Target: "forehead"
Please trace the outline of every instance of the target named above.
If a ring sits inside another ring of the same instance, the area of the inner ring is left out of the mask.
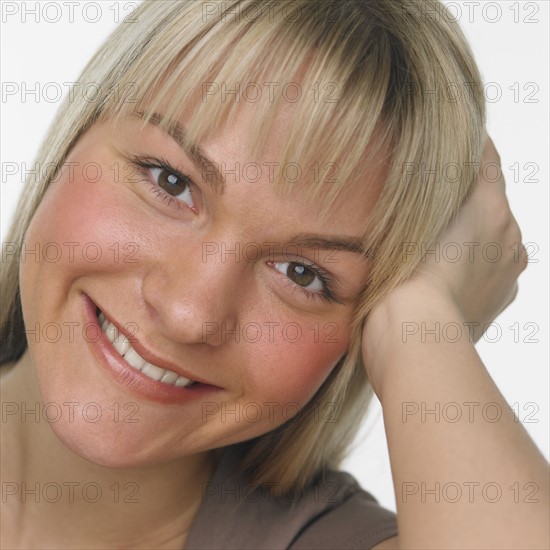
[[[177,52],[178,37],[163,62],[156,58],[152,48],[143,51],[143,63],[149,70],[139,72],[139,62],[124,78],[135,78],[139,88],[137,109],[152,116],[160,112],[168,125],[174,120],[184,125],[191,144],[218,149],[219,136],[232,134],[224,144],[224,155],[231,153],[243,163],[270,162],[280,166],[297,165],[304,176],[295,184],[296,170],[276,175],[277,186],[295,194],[298,190],[321,207],[324,214],[333,213],[345,199],[348,189],[354,188],[354,196],[372,189],[381,179],[373,174],[377,161],[384,156],[372,149],[383,150],[391,138],[386,135],[393,126],[382,124],[383,97],[379,89],[388,78],[375,78],[379,56],[370,52],[363,32],[361,40],[346,39],[347,55],[338,47],[330,47],[325,40],[305,39],[303,28],[290,31],[289,24],[273,24],[245,26],[221,25],[202,45]],[[129,113],[129,104],[108,105],[104,116]],[[341,32],[329,25],[324,36]],[[152,85],[151,67],[159,76]],[[376,129],[383,126],[384,130],[375,139]]]
[[[270,113],[272,118],[269,122],[269,135],[260,149],[254,147],[254,134],[251,130],[258,117],[265,116],[259,101],[252,103],[244,101],[238,104],[233,117],[219,124],[199,143],[189,142],[183,149],[197,151],[205,155],[209,173],[213,164],[224,180],[229,193],[239,195],[241,211],[248,210],[250,219],[256,219],[261,211],[265,222],[270,215],[291,226],[298,220],[335,232],[361,237],[366,227],[366,223],[383,186],[384,176],[383,166],[365,163],[360,164],[351,177],[341,180],[343,159],[337,155],[329,156],[326,150],[309,147],[310,155],[306,158],[293,157],[285,158],[284,149],[292,132],[297,109],[297,102],[283,101]],[[189,123],[195,114],[195,105],[189,105],[176,120],[171,120],[171,127],[177,126],[176,134],[180,137],[186,134]],[[167,124],[162,113],[164,106],[161,102],[159,112],[150,118],[151,125],[160,133]],[[336,185],[339,191],[327,210],[323,192],[332,190]],[[294,81],[298,87],[303,85],[297,77]],[[317,191],[316,196],[311,196],[312,187]],[[330,133],[330,122],[325,132]],[[267,95],[262,101],[271,101]],[[202,180],[206,171],[202,169]]]
[[[387,163],[371,161],[382,156],[369,155],[371,144],[366,147],[363,160],[348,156],[349,150],[337,140],[349,118],[349,112],[332,111],[332,116],[320,117],[318,113],[319,89],[305,77],[311,61],[311,57],[302,63],[286,82],[267,81],[263,83],[256,81],[229,83],[210,82],[197,89],[190,102],[181,105],[172,118],[165,116],[166,112],[173,113],[178,91],[166,93],[166,81],[159,83],[159,101],[154,102],[154,113],[146,100],[140,105],[144,125],[149,120],[166,131],[176,123],[190,138],[189,148],[200,147],[227,178],[230,182],[238,179],[250,184],[257,194],[260,181],[267,184],[273,195],[309,206],[318,221],[330,223],[336,219],[348,220],[354,227],[354,235],[359,235],[365,230],[366,220],[382,190]],[[204,114],[208,120],[221,107],[223,116],[219,116],[206,132],[196,131],[196,124],[202,120],[200,111],[206,107]],[[288,150],[288,143],[298,135],[303,143],[302,151]],[[259,140],[257,134],[259,127],[267,130],[266,139]],[[380,148],[381,142],[374,134],[373,145]],[[356,142],[366,142],[364,136],[358,135]],[[312,117],[304,119],[303,115],[309,111]],[[296,121],[301,113],[303,119]],[[195,125],[195,131],[188,130]]]
[[[241,104],[233,121],[217,128],[215,132],[201,143],[201,147],[218,166],[227,168],[230,173],[225,175],[229,184],[237,179],[232,171],[236,171],[240,180],[258,193],[258,185],[254,188],[256,179],[261,176],[258,183],[269,188],[273,195],[281,198],[282,202],[305,206],[319,222],[331,224],[336,219],[351,221],[356,234],[363,229],[365,221],[382,189],[385,171],[382,165],[368,167],[367,162],[357,168],[353,175],[344,181],[340,181],[344,159],[340,156],[328,156],[326,150],[313,148],[307,158],[285,158],[284,149],[290,135],[297,107],[294,103],[282,102],[271,122],[269,136],[260,150],[254,150],[254,137],[249,131],[256,117],[260,116],[258,105]],[[327,212],[323,212],[323,190],[338,184],[338,193]],[[312,198],[308,192],[313,186],[319,189],[318,195]],[[185,118],[180,121],[185,125]]]

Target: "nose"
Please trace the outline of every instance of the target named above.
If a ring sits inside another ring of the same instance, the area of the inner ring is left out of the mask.
[[[237,325],[238,304],[242,300],[243,282],[247,270],[244,264],[212,255],[205,258],[197,247],[190,248],[188,244],[183,249],[184,253],[172,252],[168,255],[162,255],[150,266],[145,275],[142,286],[142,294],[153,324],[163,336],[178,343],[191,344],[201,343],[218,346],[224,342],[223,335],[233,330]]]

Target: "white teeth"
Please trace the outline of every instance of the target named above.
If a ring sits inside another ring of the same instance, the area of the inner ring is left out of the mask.
[[[125,354],[124,358],[129,365],[141,371],[146,363],[146,362],[131,346]]]
[[[175,386],[187,386],[191,384],[192,382],[184,377],[180,376],[179,375],[175,383]]]
[[[165,372],[165,370],[161,368],[155,366],[147,362],[146,361],[145,365],[141,371],[144,374],[157,381],[161,380]]]
[[[102,312],[98,317],[99,324],[116,351],[123,357],[127,364],[154,380],[159,381],[168,385],[174,385],[180,387],[189,387],[196,383],[172,371],[163,369],[149,363],[138,354],[124,335],[120,334],[116,326],[104,317]]]
[[[115,325],[106,320],[103,324],[102,326],[102,330],[106,335],[110,342],[112,343],[119,338],[119,334],[118,330],[115,326]]]
[[[166,383],[172,385],[178,379],[178,375],[176,373],[167,370],[164,374],[160,380],[161,382]]]
[[[121,356],[124,356],[129,350],[131,346],[130,343],[126,337],[122,335],[119,335],[119,338],[114,341],[116,342],[113,342],[113,347],[118,351]]]

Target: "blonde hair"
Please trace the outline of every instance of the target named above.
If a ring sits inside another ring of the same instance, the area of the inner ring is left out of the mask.
[[[65,100],[38,154],[37,162],[45,168],[40,177],[30,174],[7,241],[21,244],[38,204],[76,141],[95,121],[120,118],[139,110],[145,123],[163,113],[157,123],[167,129],[187,105],[197,106],[187,123],[185,139],[197,144],[236,115],[241,102],[213,100],[204,94],[223,82],[229,90],[238,88],[238,83],[288,83],[301,70],[301,89],[336,93],[336,102],[321,96],[298,102],[280,167],[298,159],[303,166],[319,158],[337,162],[339,177],[322,179],[308,185],[307,192],[326,211],[350,179],[379,165],[385,168],[383,187],[372,214],[362,229],[364,251],[371,263],[370,276],[357,303],[350,349],[297,418],[250,442],[242,466],[253,482],[305,485],[326,467],[337,468],[357,431],[372,394],[360,356],[361,326],[374,305],[411,274],[422,258],[422,247],[414,247],[403,256],[404,243],[432,244],[468,196],[476,177],[485,139],[485,110],[481,81],[472,53],[457,23],[438,0],[266,0],[260,3],[252,0],[162,2],[145,0],[134,14],[136,22],[122,23],[92,58],[77,81],[81,91],[92,83],[97,92],[93,102],[77,93]],[[0,363],[18,359],[26,348],[18,279],[20,262],[15,255],[2,265],[1,292],[5,306],[0,317],[2,332]],[[257,154],[265,143],[284,95],[275,92],[271,101],[262,101],[249,133],[252,155]],[[278,174],[281,188],[290,187]],[[332,421],[336,406],[337,422]]]

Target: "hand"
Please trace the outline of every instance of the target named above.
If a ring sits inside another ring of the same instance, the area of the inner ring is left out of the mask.
[[[502,174],[500,158],[492,140],[488,138],[484,149],[479,176],[472,194],[459,211],[457,218],[443,232],[438,240],[440,250],[449,250],[450,262],[443,253],[437,263],[433,255],[419,266],[408,282],[412,285],[421,285],[426,289],[435,288],[453,300],[466,321],[478,322],[482,325],[486,325],[495,319],[515,299],[518,289],[517,278],[527,266],[527,253],[521,242],[521,232],[506,197],[504,178]],[[460,261],[454,262],[454,253],[458,250],[461,254]],[[480,332],[475,340],[482,336]]]
[[[478,178],[472,193],[459,211],[457,216],[441,234],[435,246],[441,251],[439,259],[430,253],[407,280],[393,291],[376,306],[368,317],[363,330],[363,357],[371,383],[379,374],[372,363],[375,354],[372,348],[377,346],[388,329],[388,304],[397,304],[401,307],[408,303],[409,311],[420,316],[425,312],[429,317],[434,312],[457,312],[465,323],[479,323],[473,330],[473,342],[477,341],[483,333],[483,329],[491,322],[514,300],[518,290],[517,279],[527,265],[527,254],[521,242],[521,232],[508,204],[505,192],[505,184],[500,165],[500,158],[491,139],[487,138]],[[393,307],[392,312],[398,311]]]
[[[442,253],[438,263],[432,255],[419,266],[408,282],[413,285],[421,285],[424,291],[435,288],[453,300],[466,321],[478,322],[483,325],[491,322],[514,300],[518,289],[517,278],[527,266],[527,254],[521,242],[522,237],[518,224],[511,211],[505,192],[505,182],[500,168],[501,162],[492,140],[488,138],[484,151],[479,175],[472,194],[459,211],[457,219],[450,224],[438,239],[440,251],[448,250],[449,254]],[[461,254],[460,260],[455,262],[455,254]],[[499,167],[498,173],[495,164]]]

